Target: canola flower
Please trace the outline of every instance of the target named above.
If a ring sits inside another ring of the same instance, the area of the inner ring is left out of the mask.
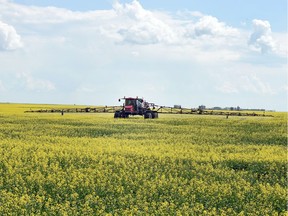
[[[67,114],[23,113],[31,107],[48,107],[46,105],[0,104],[0,215],[287,215],[287,209],[287,123],[287,113],[273,113],[274,118],[252,117],[232,117],[228,119],[222,116],[162,115],[152,120],[135,117],[128,119],[114,119],[112,114]]]

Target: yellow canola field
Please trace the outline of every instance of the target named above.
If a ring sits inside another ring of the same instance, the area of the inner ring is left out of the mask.
[[[254,215],[287,215],[287,113],[273,113],[274,117],[237,117],[213,116],[160,114],[158,119],[144,119],[140,117],[132,117],[128,119],[114,119],[112,114],[99,114],[84,113],[72,114],[48,113],[24,113],[25,110],[33,109],[58,108],[56,105],[8,104],[0,104],[0,215]]]

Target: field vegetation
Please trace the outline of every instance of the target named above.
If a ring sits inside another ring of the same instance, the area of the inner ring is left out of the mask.
[[[254,215],[287,215],[287,113],[272,113],[275,117],[234,117],[216,116],[160,114],[158,119],[144,119],[140,117],[132,117],[128,119],[114,119],[112,114],[99,114],[84,113],[72,114],[48,113],[24,113],[25,110],[58,107],[53,105],[9,104],[0,104],[0,215]]]

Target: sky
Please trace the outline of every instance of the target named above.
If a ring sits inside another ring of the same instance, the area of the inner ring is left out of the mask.
[[[175,1],[153,0],[105,0],[101,1],[51,0],[0,0],[0,102],[61,104],[102,105],[119,105],[118,98],[138,96],[159,105],[172,106],[176,104],[193,108],[203,105],[207,107],[230,107],[253,108],[282,111],[288,111],[287,104],[288,85],[287,80],[287,50],[288,44],[287,21],[287,0],[274,1],[222,0],[215,1],[205,0],[179,0]]]

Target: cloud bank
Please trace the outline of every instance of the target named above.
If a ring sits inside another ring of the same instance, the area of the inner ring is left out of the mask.
[[[84,31],[91,32],[91,36],[97,34],[113,41],[116,43],[142,45],[160,44],[184,46],[189,45],[193,45],[195,49],[210,46],[210,50],[212,49],[219,50],[219,46],[225,49],[250,49],[258,51],[264,54],[268,52],[279,54],[277,46],[277,42],[272,33],[269,21],[255,19],[252,21],[253,27],[252,32],[242,29],[238,29],[228,25],[224,22],[219,20],[215,17],[197,12],[192,12],[188,15],[184,13],[179,12],[182,16],[173,15],[163,12],[145,10],[138,0],[134,0],[130,3],[121,4],[117,1],[114,3],[111,10],[99,10],[84,12],[77,12],[62,8],[50,7],[22,6],[5,0],[0,7],[0,11],[4,20],[9,20],[15,25],[25,27],[29,26],[30,31],[25,34],[53,34],[53,29],[56,33],[68,34],[74,31],[79,33],[79,29]],[[13,26],[0,21],[0,41],[1,49],[9,50],[18,48],[22,46],[21,38]]]

